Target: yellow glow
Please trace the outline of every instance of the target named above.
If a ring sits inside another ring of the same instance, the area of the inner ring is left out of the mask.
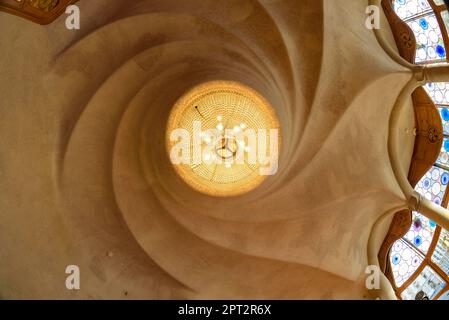
[[[234,161],[239,150],[243,153],[251,151],[246,141],[237,139],[236,135],[252,128],[256,133],[260,129],[280,129],[278,120],[273,109],[266,100],[254,90],[240,83],[227,81],[213,81],[195,87],[182,96],[176,103],[170,115],[167,128],[166,139],[167,150],[169,154],[177,141],[170,141],[172,131],[181,128],[188,131],[190,135],[194,137],[194,121],[201,122],[201,131],[199,135],[202,146],[213,145],[218,147],[214,152],[204,152],[203,157],[206,162],[212,159],[222,159],[223,163],[180,164],[174,165],[175,170],[186,183],[196,190],[212,196],[234,196],[249,192],[261,184],[266,177],[259,173],[260,164],[248,161],[249,156],[243,158],[241,164]],[[221,140],[214,140],[205,131],[212,129],[222,132]],[[192,138],[189,149],[194,150]],[[231,136],[226,135],[227,130],[231,132]],[[280,136],[278,142],[280,146]]]

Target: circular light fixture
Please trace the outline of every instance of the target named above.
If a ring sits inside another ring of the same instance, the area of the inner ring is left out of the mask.
[[[209,195],[222,197],[239,195],[249,192],[261,184],[267,176],[276,173],[280,142],[280,133],[279,122],[273,109],[264,97],[254,90],[240,83],[228,81],[212,81],[192,88],[177,101],[169,117],[166,135],[166,147],[175,170],[186,183],[196,190]]]

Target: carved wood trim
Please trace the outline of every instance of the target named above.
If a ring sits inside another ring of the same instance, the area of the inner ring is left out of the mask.
[[[408,231],[412,223],[412,212],[408,210],[404,210],[395,214],[386,237],[382,245],[378,255],[379,265],[380,269],[387,277],[394,288],[396,293],[399,299],[398,293],[398,289],[399,289],[396,285],[390,263],[389,262],[389,255],[391,248],[395,242],[403,237]]]
[[[381,270],[385,273],[387,272],[388,262],[388,258],[389,252],[394,242],[403,237],[408,231],[412,223],[412,215],[411,211],[407,210],[403,210],[395,214],[390,226],[389,230],[378,255],[379,262]]]
[[[68,6],[77,2],[79,0],[0,0],[0,11],[15,15],[32,21],[36,23],[44,25],[52,22],[58,18],[62,14],[63,14]]]
[[[409,173],[409,181],[414,188],[420,180],[430,169],[437,160],[443,143],[443,125],[438,110],[432,100],[427,93],[424,88],[418,88],[413,92],[412,97],[416,122],[416,135],[415,144],[412,161]]]
[[[400,55],[407,61],[411,63],[415,63],[416,49],[416,40],[412,30],[405,22],[400,19],[397,15],[394,10],[393,5],[391,0],[383,0],[381,2],[384,12],[389,23]]]

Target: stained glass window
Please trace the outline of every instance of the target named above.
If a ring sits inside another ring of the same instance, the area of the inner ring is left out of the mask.
[[[407,289],[403,291],[401,295],[402,299],[407,300],[418,300],[424,297],[431,299],[435,298],[440,291],[445,287],[445,283],[441,277],[430,267],[426,266],[422,272],[419,275]]]
[[[449,182],[449,174],[446,170],[433,166],[431,170],[422,178],[415,189],[422,195],[429,200],[430,200],[439,205],[442,203],[443,198],[447,185]]]
[[[405,236],[405,238],[408,242],[412,244],[420,251],[424,254],[427,254],[431,244],[437,226],[435,223],[424,216],[416,212],[413,212],[413,216],[412,225],[410,229]]]
[[[393,3],[395,11],[401,19],[406,20],[416,16],[427,12],[431,12],[431,6],[427,0],[394,0]]]
[[[449,108],[447,107],[439,107],[438,109],[440,113],[440,116],[442,120],[443,128],[443,132],[445,135],[449,135]]]
[[[428,62],[437,60],[441,61],[445,59],[446,55],[443,38],[435,14],[430,14],[430,15],[419,18],[408,22],[408,24],[414,32],[417,42],[417,50],[415,59],[415,63]]]
[[[435,104],[440,105],[449,105],[449,83],[445,82],[440,82],[438,83],[428,83],[425,87],[425,88],[429,95],[435,103]]]
[[[395,242],[390,252],[390,262],[395,283],[398,288],[402,287],[413,275],[424,261],[430,249],[437,227],[436,223],[417,212],[413,212],[412,221],[412,225],[404,238]],[[434,165],[419,182],[415,189],[425,197],[441,206],[449,181],[449,172]],[[406,299],[414,298],[418,293],[434,297],[434,292],[427,287],[433,287],[433,282],[428,283],[424,281],[429,277],[430,271],[425,271],[414,282],[402,291],[401,298]],[[443,263],[447,263],[449,272],[449,261],[440,259]],[[434,281],[445,283],[440,277]],[[441,255],[446,255],[445,250]]]
[[[427,0],[394,0],[393,3],[395,11],[399,17],[407,23],[412,30],[415,36],[417,44],[416,52],[415,63],[438,63],[446,60],[446,51],[442,33],[436,16]]]
[[[405,300],[426,299],[449,300],[449,290],[446,286],[449,281],[449,232],[439,226],[434,222],[418,212],[412,212],[412,225],[404,237],[393,244],[389,255],[392,275],[397,288],[397,296]],[[415,63],[425,64],[446,62],[447,55],[444,41],[449,30],[449,11],[445,9],[443,0],[392,0],[394,9],[397,14],[413,31],[417,43]],[[441,151],[435,164],[417,184],[415,190],[424,197],[439,205],[447,205],[447,186],[449,182],[449,82],[445,83],[428,83],[425,88],[438,110],[443,126],[443,139]],[[433,2],[438,7],[433,6]],[[441,27],[439,23],[440,16]]]
[[[390,257],[394,279],[397,287],[401,287],[416,271],[423,261],[422,255],[417,251],[412,248],[408,243],[401,239],[395,242],[391,250]]]
[[[418,212],[412,212],[412,224],[406,235],[395,243],[390,252],[390,260],[393,277],[402,299],[434,299],[446,285],[448,278],[443,275],[449,275],[449,233]],[[419,182],[415,189],[424,197],[439,205],[443,204],[449,179],[449,83],[432,83],[424,86],[438,109],[443,124],[444,138],[440,154],[436,163]],[[436,247],[431,247],[437,231],[440,235]],[[421,263],[426,263],[425,269],[420,270]],[[413,279],[410,284],[409,279]]]
[[[436,247],[432,256],[432,261],[438,265],[445,273],[449,275],[449,232],[444,229],[443,228]]]

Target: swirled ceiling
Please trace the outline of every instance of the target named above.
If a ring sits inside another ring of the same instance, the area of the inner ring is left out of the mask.
[[[1,13],[0,70],[0,258],[8,263],[0,264],[0,297],[11,298],[365,298],[364,274],[367,263],[367,245],[373,224],[386,210],[404,202],[390,166],[387,149],[388,121],[395,100],[412,73],[392,61],[379,45],[372,31],[362,27],[367,0],[289,1],[254,0],[196,1],[190,0],[80,1],[81,30],[66,30],[64,16],[45,27]],[[261,95],[276,114],[282,133],[278,172],[239,197],[212,197],[192,188],[181,179],[169,159],[165,143],[167,124],[173,105],[193,87],[215,80],[237,82]],[[403,162],[406,171],[413,149],[413,111],[402,116]],[[64,286],[66,265],[78,265],[81,271],[81,291],[68,291]]]

